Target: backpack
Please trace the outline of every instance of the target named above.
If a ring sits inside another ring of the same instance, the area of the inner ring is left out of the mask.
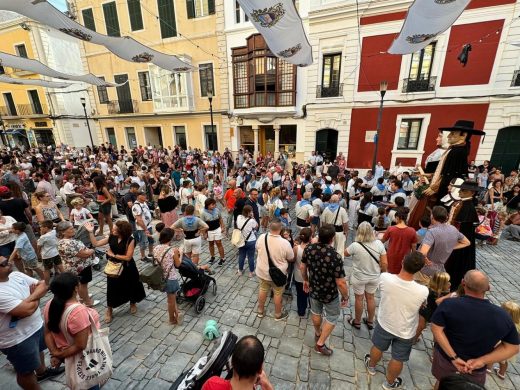
[[[164,277],[164,271],[162,267],[162,262],[167,253],[171,251],[174,247],[169,247],[171,248],[166,249],[159,263],[156,259],[153,259],[153,262],[142,270],[139,275],[140,283],[147,284],[150,289],[160,291],[164,291],[165,286],[170,273],[174,265],[174,262]]]

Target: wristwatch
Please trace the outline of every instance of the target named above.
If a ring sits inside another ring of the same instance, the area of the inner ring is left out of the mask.
[[[458,357],[457,355],[453,355],[455,356],[448,358],[451,360],[449,361],[453,361],[459,358]]]

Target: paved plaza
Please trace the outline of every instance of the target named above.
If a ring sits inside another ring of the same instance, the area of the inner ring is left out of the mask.
[[[290,317],[284,322],[275,322],[273,318],[273,304],[269,304],[266,317],[262,319],[256,318],[255,309],[257,297],[258,280],[236,275],[237,250],[225,239],[227,263],[222,267],[214,267],[218,288],[216,297],[210,291],[206,294],[207,302],[204,312],[197,316],[191,304],[183,303],[179,306],[185,314],[183,325],[174,327],[167,324],[166,295],[147,289],[147,298],[138,305],[138,313],[132,316],[127,305],[114,310],[114,318],[110,326],[110,338],[113,351],[114,375],[103,389],[151,389],[155,390],[168,389],[171,383],[186,369],[212,348],[212,344],[204,339],[202,333],[207,319],[218,320],[220,331],[231,330],[239,336],[253,334],[259,337],[267,351],[265,369],[276,389],[380,389],[384,378],[384,369],[380,364],[374,377],[367,375],[362,359],[371,346],[370,335],[366,327],[362,326],[361,330],[353,330],[346,321],[353,308],[353,296],[351,292],[351,306],[344,310],[341,320],[336,327],[329,343],[335,352],[330,358],[319,355],[313,351],[313,328],[310,318],[301,321],[296,312],[296,299],[285,298],[286,307],[291,307]],[[477,263],[491,278],[492,287],[489,297],[496,304],[510,299],[520,302],[520,281],[518,264],[520,260],[520,244],[503,240],[496,246],[485,246],[478,249]],[[431,332],[426,331],[422,340],[415,346],[402,374],[406,389],[431,389],[434,381],[430,373],[432,346]],[[520,364],[513,364],[508,369],[507,378],[503,381],[492,375],[487,378],[487,389],[520,389]],[[14,372],[3,355],[0,355],[0,390],[17,389]],[[105,302],[106,278],[102,272],[96,272],[90,289],[95,298]],[[64,375],[42,383],[42,389],[64,389]],[[205,243],[201,262],[206,262],[210,256]],[[349,276],[351,261],[346,257],[345,266]],[[102,304],[96,308],[103,318],[105,308]],[[50,292],[42,301],[42,305],[51,297]],[[385,354],[385,365],[390,355]],[[138,267],[142,267],[142,262],[138,261]]]

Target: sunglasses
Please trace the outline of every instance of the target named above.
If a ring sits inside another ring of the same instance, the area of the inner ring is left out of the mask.
[[[9,259],[8,259],[4,260],[4,261],[0,263],[0,267],[5,267],[9,266]]]

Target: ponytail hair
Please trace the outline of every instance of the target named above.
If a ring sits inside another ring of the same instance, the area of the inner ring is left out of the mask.
[[[54,333],[60,333],[60,324],[61,318],[65,310],[65,306],[67,301],[74,296],[76,288],[79,282],[78,277],[69,272],[64,272],[55,277],[50,286],[50,289],[54,296],[49,306],[47,328]]]

